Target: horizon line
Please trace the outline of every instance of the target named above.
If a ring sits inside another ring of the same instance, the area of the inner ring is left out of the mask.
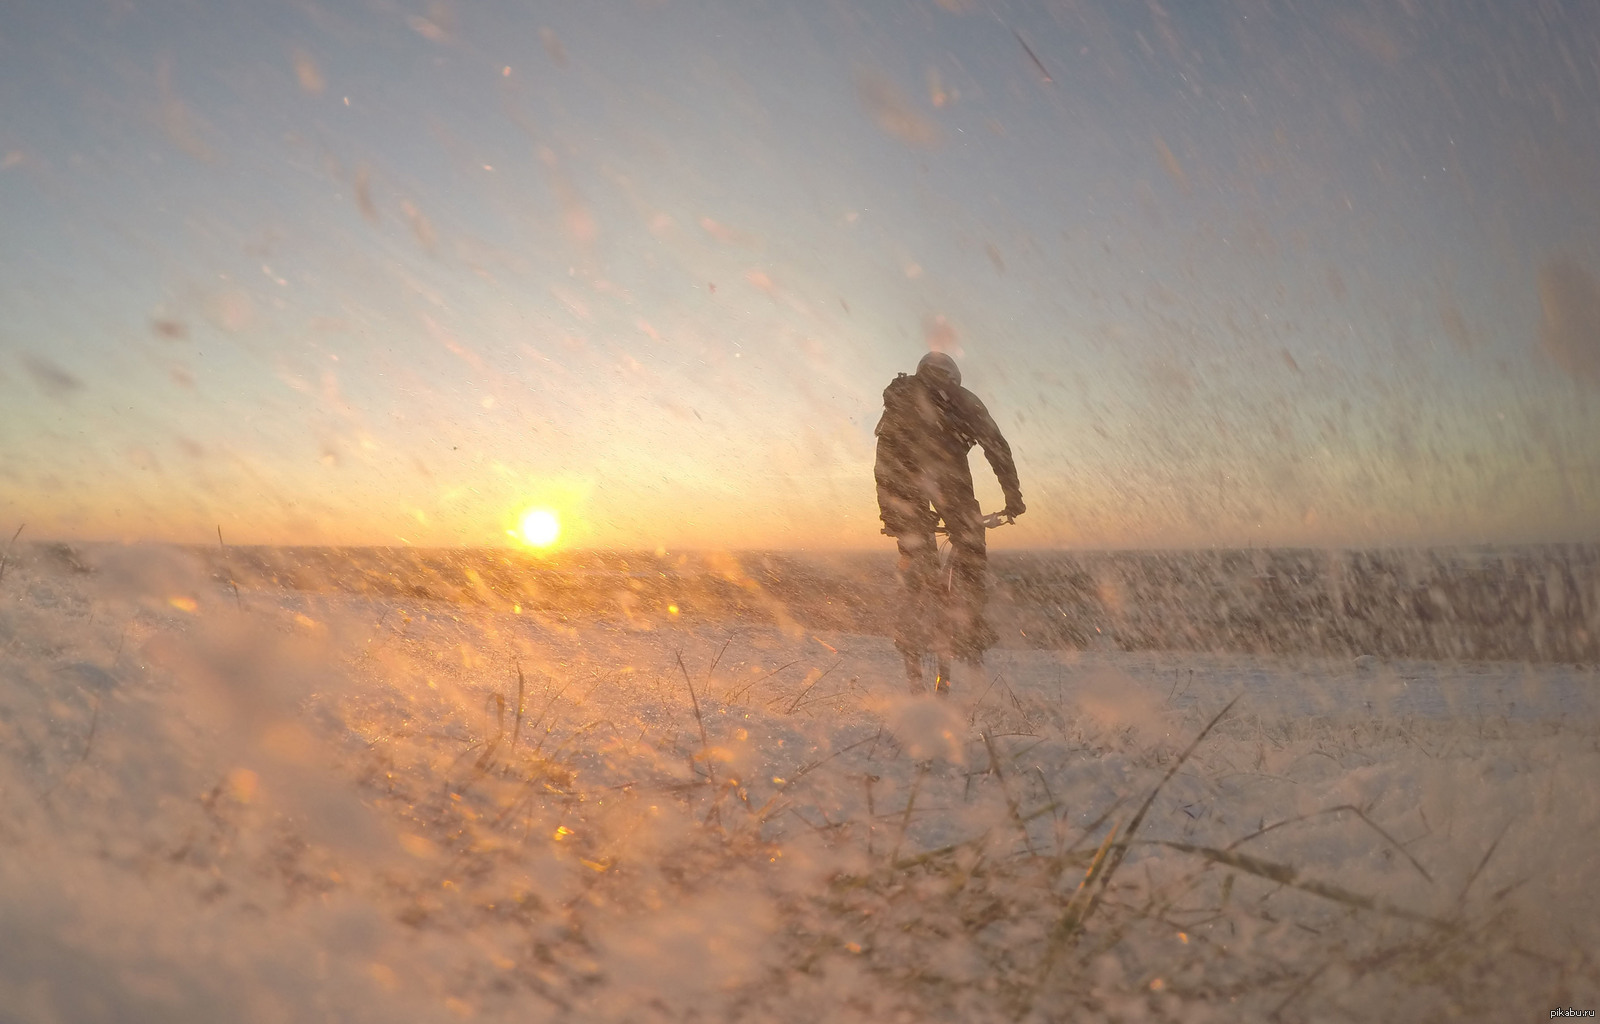
[[[438,545],[354,543],[209,543],[190,541],[38,538],[18,540],[16,546],[159,547],[199,550],[409,551],[421,552],[495,552],[538,560],[597,554],[660,558],[684,555],[894,555],[893,547],[695,547],[574,547],[543,551],[508,545]],[[989,556],[1064,554],[1188,553],[1204,552],[1245,553],[1258,551],[1341,552],[1447,550],[1489,551],[1537,548],[1600,548],[1600,538],[1585,540],[1400,542],[1324,544],[1225,544],[1171,546],[990,548]]]

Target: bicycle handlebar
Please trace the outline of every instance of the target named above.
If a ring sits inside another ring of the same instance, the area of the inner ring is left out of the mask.
[[[1015,522],[1015,516],[1009,516],[1003,511],[988,514],[981,517],[981,521],[986,529],[992,529]],[[941,522],[932,529],[932,533],[937,534],[948,535],[949,531],[948,526]],[[886,536],[897,536],[886,527],[879,532]]]
[[[1015,522],[1015,516],[1008,516],[1003,510],[982,516],[981,521],[986,529],[992,529]],[[944,534],[948,535],[949,531],[948,525],[942,523],[933,529],[934,534]]]

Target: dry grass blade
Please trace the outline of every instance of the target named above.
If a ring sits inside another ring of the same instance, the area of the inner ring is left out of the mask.
[[[1119,825],[1113,825],[1095,853],[1070,901],[1066,912],[1058,925],[1055,938],[1064,941],[1071,938],[1087,915],[1089,895],[1098,882],[1119,830]],[[1047,958],[1045,964],[1047,970],[1052,958]]]
[[[977,712],[981,709],[983,702],[987,695],[993,688],[999,677],[990,678],[989,684],[974,703],[968,716],[968,726],[975,724]]]
[[[1442,931],[1459,931],[1459,926],[1451,922],[1344,889],[1331,884],[1299,878],[1298,869],[1293,866],[1265,860],[1226,850],[1167,840],[1141,841],[1196,855],[1216,863],[1355,908],[1428,925]]]
[[[1010,817],[1019,830],[1025,847],[1031,856],[1036,855],[1029,836],[1027,823],[1022,816],[1017,803],[1011,793],[1005,777],[1000,766],[999,758],[990,733],[986,729],[981,735],[990,760],[990,769],[999,783]]]
[[[696,693],[680,653],[675,653],[676,659],[685,680],[691,700],[692,708],[700,734],[702,748],[708,747],[708,740],[703,718]]]
[[[688,688],[693,711],[698,727],[701,743],[701,753],[703,758],[709,747],[707,732],[698,699],[680,652],[675,652],[675,656]],[[715,765],[711,761],[707,759],[706,764],[707,782],[715,788]]]
[[[882,736],[881,726],[875,734],[832,752],[827,756],[806,765],[779,785],[777,791],[754,814],[758,821],[765,821],[771,815],[771,810],[781,796],[791,787],[812,771],[845,754],[869,743],[876,743]]]
[[[101,699],[101,695],[95,694],[90,724],[87,734],[83,751],[77,763],[80,765],[87,761],[91,751],[97,728]]]
[[[524,714],[525,677],[518,661],[516,665],[518,685],[514,724],[510,747],[511,753],[515,752],[519,737]]]
[[[1019,1008],[1017,1019],[1025,1018],[1031,1010],[1061,953],[1076,935],[1094,906],[1090,895],[1098,884],[1103,870],[1118,833],[1118,826],[1114,824],[1096,851],[1056,927],[1052,931],[1044,954],[1039,963],[1038,975],[1030,992]]]
[[[1036,765],[1035,770],[1038,776],[1046,798],[1046,808],[1052,815],[1055,820],[1057,855],[1061,852],[1060,818],[1057,811],[1060,806],[1049,786],[1048,779],[1042,767]],[[1027,820],[1031,820],[1036,815],[1029,815]]]
[[[544,721],[555,702],[562,697],[571,684],[568,683],[548,699],[540,714],[530,726],[530,730],[538,728]],[[541,737],[533,750],[537,751],[541,749],[545,738]]]
[[[811,696],[804,700],[797,706],[796,710],[813,706],[832,699],[840,697],[850,692],[848,688],[844,689],[831,691]]]
[[[795,711],[806,696],[824,679],[842,664],[842,658],[821,674],[799,693],[784,714],[791,714]]]
[[[1212,730],[1231,710],[1240,697],[1236,696],[1211,719],[1190,744],[1175,760],[1163,777],[1151,791],[1128,824],[1123,840],[1112,853],[1110,862],[1101,876],[1082,919],[1086,921],[1092,915],[1109,883],[1125,858],[1131,841],[1136,834],[1157,797],[1164,787],[1182,767]]]
[[[918,773],[913,782],[901,820],[899,829],[889,855],[888,860],[891,865],[895,863],[901,846],[908,828],[917,795],[924,780],[928,774],[931,766],[929,762],[924,761],[919,764]]]
[[[1458,908],[1464,905],[1467,893],[1476,879],[1487,865],[1510,827],[1511,822],[1507,821],[1488,848],[1465,882],[1457,899]]]
[[[705,681],[705,686],[709,695],[711,679],[716,667],[720,662],[723,656],[732,642],[733,637],[730,635],[719,650],[707,671]]]
[[[1354,814],[1380,836],[1403,855],[1424,878],[1431,883],[1433,879],[1431,875],[1409,851],[1397,840],[1374,822],[1358,807],[1348,804],[1343,804],[1315,812],[1286,819],[1264,827],[1233,842],[1226,848],[1230,851],[1249,841],[1281,827],[1323,816],[1347,811]]]
[[[504,735],[505,701],[503,695],[495,693],[485,700],[485,711],[488,715],[490,705],[494,705],[496,709],[496,733],[476,762],[476,766],[480,773],[487,771]]]
[[[1060,953],[1081,931],[1084,925],[1095,913],[1112,878],[1127,855],[1133,838],[1160,792],[1221,720],[1229,713],[1240,697],[1236,696],[1211,719],[1190,744],[1175,760],[1132,817],[1121,842],[1114,842],[1116,827],[1107,835],[1067,908],[1053,930],[1049,946],[1041,962],[1038,979],[1022,1007],[1022,1016],[1030,1011]]]
[[[990,833],[985,831],[969,839],[943,846],[893,862],[890,867],[895,871],[902,871],[947,857],[964,848],[979,849],[987,842]],[[865,882],[858,876],[840,876],[840,882]]]
[[[1076,851],[1085,839],[1094,834],[1097,829],[1111,818],[1126,801],[1126,797],[1119,797],[1102,812],[1097,818],[1081,831],[1078,839],[1067,849],[1066,854],[1070,854]]]
[[[1310,974],[1297,983],[1285,997],[1274,1008],[1268,1015],[1269,1019],[1275,1021],[1281,1019],[1281,1014],[1289,1005],[1309,988],[1327,969],[1332,962],[1325,962]]]
[[[230,570],[228,580],[229,586],[235,596],[237,609],[241,612],[243,611],[242,600],[237,583],[233,578]],[[227,552],[219,523],[216,528],[220,548],[223,558],[224,568],[227,569]]]
[[[19,526],[8,544],[5,552],[0,554],[0,582],[3,582],[5,571],[7,567],[10,553],[26,524],[19,525]]]
[[[727,695],[724,699],[725,703],[731,703],[741,697],[752,688],[760,683],[772,678],[779,673],[796,664],[803,659],[796,659],[785,664],[748,683]]]

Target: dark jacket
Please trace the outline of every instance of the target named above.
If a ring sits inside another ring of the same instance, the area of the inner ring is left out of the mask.
[[[885,411],[876,428],[878,440],[875,473],[882,517],[887,533],[928,532],[941,515],[949,524],[954,513],[964,518],[977,511],[967,456],[973,446],[980,445],[1002,488],[1008,507],[1022,507],[1019,479],[1009,446],[980,398],[961,386],[937,387],[916,376],[900,374],[884,391]]]

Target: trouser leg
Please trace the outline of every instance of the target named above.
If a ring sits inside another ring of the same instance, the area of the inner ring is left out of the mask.
[[[957,491],[942,512],[950,531],[951,548],[948,590],[947,612],[952,655],[967,661],[976,662],[985,650],[998,640],[986,617],[988,571],[986,551],[986,532],[977,502],[968,489],[965,493]]]
[[[897,571],[900,586],[901,604],[898,612],[895,645],[907,659],[919,658],[932,642],[938,609],[939,581],[937,550],[932,533],[900,535],[896,538],[899,552]]]
[[[975,534],[953,538],[951,611],[954,654],[961,659],[975,662],[998,638],[986,617],[988,575],[985,538],[981,524]]]

